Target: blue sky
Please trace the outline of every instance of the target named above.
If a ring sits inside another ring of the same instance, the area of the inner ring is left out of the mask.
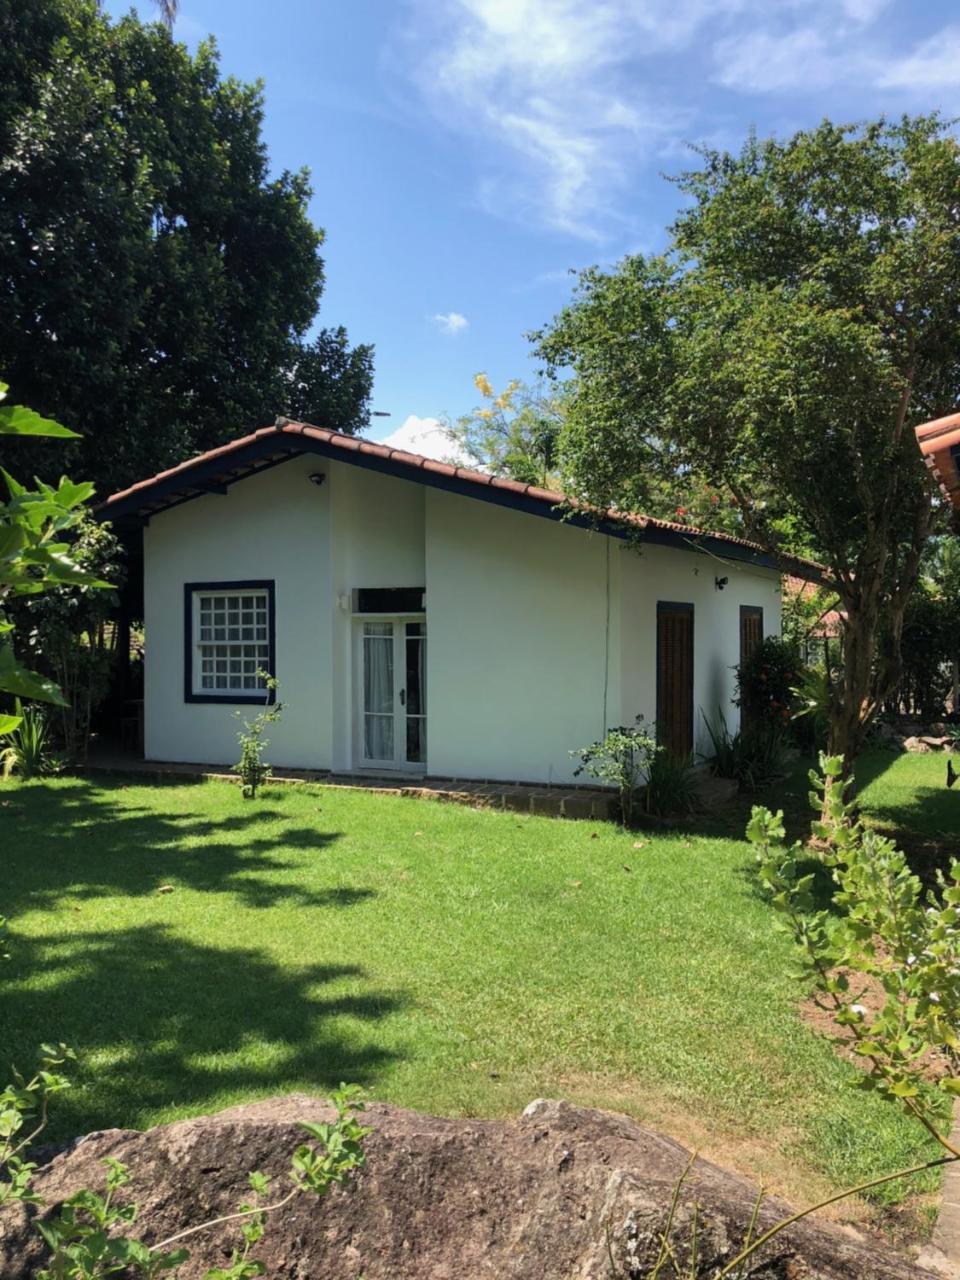
[[[377,345],[374,407],[392,415],[373,424],[375,438],[394,431],[409,418],[463,413],[477,402],[471,378],[483,369],[495,385],[536,372],[524,333],[547,322],[571,293],[570,269],[660,247],[679,196],[663,176],[687,165],[689,142],[736,148],[749,129],[785,134],[824,117],[848,120],[938,107],[953,115],[960,104],[960,9],[948,0],[424,0],[183,0],[174,34],[192,47],[208,32],[219,41],[223,72],[266,82],[265,134],[274,168],[310,166],[315,192],[311,215],[326,231],[327,281],[319,321],[347,326],[352,339]],[[154,15],[148,0],[140,0],[141,16]],[[111,0],[114,14],[129,7]]]

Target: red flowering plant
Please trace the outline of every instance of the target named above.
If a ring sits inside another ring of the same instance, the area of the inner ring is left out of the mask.
[[[796,647],[790,642],[777,637],[766,637],[737,668],[735,702],[749,721],[787,730],[797,708],[796,686],[801,682],[802,664]]]

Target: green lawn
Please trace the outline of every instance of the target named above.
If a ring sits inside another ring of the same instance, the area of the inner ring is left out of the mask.
[[[560,1096],[631,1111],[686,1136],[697,1129],[773,1154],[838,1184],[911,1162],[925,1149],[914,1123],[849,1084],[853,1071],[799,1020],[788,945],[752,883],[750,850],[742,840],[704,832],[628,835],[603,824],[559,821],[313,787],[272,787],[253,804],[225,784],[143,785],[67,778],[0,786],[1,910],[11,919],[12,955],[0,992],[1,1055],[26,1067],[43,1039],[64,1039],[82,1055],[77,1087],[57,1103],[57,1135],[116,1125],[143,1126],[270,1094],[358,1081],[376,1098],[443,1114],[495,1115],[515,1112],[537,1095]],[[960,829],[960,795],[940,792],[941,757],[871,758],[864,800],[887,823],[900,814],[922,827],[928,786],[937,823]]]

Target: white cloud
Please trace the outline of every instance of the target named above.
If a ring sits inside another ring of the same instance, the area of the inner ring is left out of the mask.
[[[447,313],[437,314],[432,317],[433,322],[437,325],[441,332],[448,336],[455,337],[468,327],[469,323],[466,317],[454,310]]]
[[[831,29],[820,12],[819,21],[787,32],[758,29],[744,35],[729,35],[714,46],[715,82],[740,92],[772,94],[779,92],[820,90],[841,85],[885,90],[900,89],[928,99],[931,92],[960,88],[960,25],[950,26],[917,44],[913,50],[900,57],[877,40],[864,42],[858,29],[841,22]],[[865,25],[875,21],[889,0],[845,0],[844,11],[853,22]]]
[[[690,112],[682,106],[665,107],[645,87],[630,62],[668,48],[683,47],[706,17],[739,7],[744,0],[469,0],[419,0],[409,36],[413,49],[413,78],[425,101],[446,126],[485,141],[489,171],[480,186],[481,203],[492,212],[519,217],[587,238],[599,238],[599,226],[611,220],[611,195],[619,189],[631,164],[649,155],[690,121]]]
[[[951,28],[907,55],[894,46],[883,16],[894,0],[405,0],[409,18],[399,60],[422,101],[441,124],[475,147],[483,169],[476,179],[476,197],[486,211],[596,242],[643,238],[646,232],[627,202],[639,175],[677,154],[681,142],[707,138],[726,128],[725,120],[699,88],[709,80],[742,94],[813,93],[825,90],[952,87],[960,83],[960,27]]]
[[[786,90],[822,88],[836,79],[839,73],[840,55],[831,49],[824,35],[816,29],[805,27],[786,34],[757,31],[747,36],[731,36],[717,43],[714,54],[718,69],[714,77],[715,81],[729,88],[743,92],[766,93]]]
[[[888,64],[878,78],[877,82],[880,88],[897,88],[917,91],[921,93],[944,89],[953,89],[960,85],[960,26],[950,26],[917,45],[911,53]]]
[[[852,20],[863,25],[868,25],[876,21],[882,12],[888,8],[892,0],[842,0],[842,9],[845,15]]]
[[[441,422],[433,417],[423,418],[410,414],[398,428],[380,442],[388,447],[402,450],[446,462],[469,467],[475,464],[449,435]]]

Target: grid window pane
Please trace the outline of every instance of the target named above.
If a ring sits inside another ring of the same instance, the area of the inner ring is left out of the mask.
[[[196,604],[198,622],[195,663],[200,679],[199,688],[226,694],[233,691],[255,692],[266,689],[264,681],[256,672],[269,669],[270,659],[268,638],[269,616],[268,592],[261,590],[240,593],[199,595]]]

